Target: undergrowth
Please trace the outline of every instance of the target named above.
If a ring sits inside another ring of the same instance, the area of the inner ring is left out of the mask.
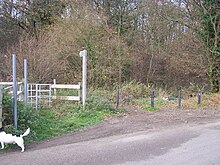
[[[31,131],[30,135],[27,136],[25,142],[39,141],[51,138],[68,132],[72,132],[84,127],[94,124],[103,120],[107,116],[116,114],[116,111],[112,108],[110,103],[107,99],[99,97],[92,97],[88,99],[85,108],[80,104],[68,101],[69,102],[60,102],[54,103],[53,107],[49,109],[39,110],[35,110],[25,106],[21,103],[18,104],[18,129],[15,129],[13,125],[13,110],[12,101],[8,95],[4,95],[3,100],[3,104],[4,110],[3,114],[4,118],[4,129],[7,133],[11,133],[17,135],[23,134],[26,129],[30,127]]]
[[[51,109],[37,110],[32,109],[29,107],[25,107],[22,103],[18,102],[18,129],[14,129],[13,122],[13,106],[12,101],[10,96],[4,93],[3,100],[3,122],[4,128],[6,132],[18,135],[22,134],[29,126],[31,128],[31,132],[26,141],[27,142],[39,141],[51,138],[68,132],[72,132],[82,128],[96,123],[102,121],[105,117],[116,114],[121,111],[116,111],[111,107],[115,104],[116,94],[116,90],[109,91],[101,89],[103,90],[94,90],[89,92],[90,96],[86,103],[85,109],[81,104],[69,101],[65,102],[54,102]],[[178,105],[178,101],[176,97],[170,101],[167,101],[161,98],[168,95],[167,92],[159,88],[155,90],[155,107],[151,107],[150,96],[150,86],[134,82],[127,84],[123,84],[120,90],[120,105],[131,104],[137,106],[141,109],[151,111],[156,111],[170,109],[177,109]],[[200,106],[197,103],[197,97],[187,98],[183,98],[181,109],[220,109],[220,93],[216,94],[203,94],[201,98],[202,101]]]

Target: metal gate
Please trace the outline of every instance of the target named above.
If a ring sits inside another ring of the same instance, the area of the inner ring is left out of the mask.
[[[51,106],[52,98],[52,91],[51,84],[28,84],[28,102],[31,107],[36,109],[41,108],[47,108]]]

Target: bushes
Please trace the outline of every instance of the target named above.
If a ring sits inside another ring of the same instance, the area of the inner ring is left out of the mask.
[[[149,96],[150,92],[150,87],[149,85],[145,85],[145,84],[134,81],[132,81],[128,83],[122,85],[121,92],[121,99],[125,102],[129,102],[133,100],[134,99],[141,98],[145,98]]]
[[[9,123],[13,123],[13,103],[10,95],[9,95],[5,93],[3,95],[2,105],[3,103],[3,127],[9,124]]]
[[[18,129],[15,129],[13,125],[14,121],[13,120],[13,102],[10,95],[4,94],[3,97],[3,110],[4,124],[4,128],[7,133],[11,133],[17,135],[23,134],[26,129],[30,126],[31,132],[28,136],[26,142],[36,141],[43,140],[56,136],[61,135],[67,132],[74,131],[86,126],[94,124],[104,119],[105,117],[110,115],[114,113],[114,111],[111,107],[109,100],[102,97],[92,97],[87,100],[85,108],[80,104],[68,101],[66,102],[56,102],[50,109],[38,110],[34,110],[29,107],[25,107],[23,103],[18,102]]]
[[[110,103],[108,99],[107,98],[103,98],[96,96],[97,97],[92,97],[87,100],[86,107],[87,110],[104,111],[102,110],[107,111],[113,111],[113,108],[112,108]]]
[[[36,126],[36,123],[38,119],[38,116],[36,112],[34,111],[29,107],[25,107],[23,103],[22,102],[18,102],[18,110],[17,114],[18,118],[17,124],[18,122],[18,129],[15,129],[13,125],[14,121],[13,118],[13,102],[11,96],[5,93],[3,95],[3,126],[5,131],[13,134],[18,135],[22,134],[28,127],[32,128]],[[33,139],[35,137],[35,133],[34,130],[31,129],[31,135]]]

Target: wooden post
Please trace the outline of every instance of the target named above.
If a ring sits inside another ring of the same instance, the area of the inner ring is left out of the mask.
[[[54,93],[55,98],[57,94],[56,88],[55,87],[53,91]],[[53,84],[56,85],[56,79],[53,79]]]
[[[80,104],[81,98],[81,82],[78,82],[79,88],[78,92],[79,102]]]
[[[2,127],[2,107],[3,109],[2,104],[3,92],[3,88],[1,84],[0,87],[0,130]]]
[[[35,87],[35,108],[37,111],[38,107],[38,84],[36,84]]]
[[[24,92],[22,90],[22,84],[19,84],[18,87],[19,87],[19,93],[18,100],[21,101],[22,99],[22,93],[20,93],[20,92]]]

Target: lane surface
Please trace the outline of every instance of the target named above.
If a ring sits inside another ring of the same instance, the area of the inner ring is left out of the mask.
[[[113,136],[84,142],[70,144],[35,150],[27,150],[23,153],[17,152],[1,152],[0,157],[0,164],[3,165],[70,165],[74,164],[79,165],[110,165],[114,164],[131,165],[182,165],[216,165],[220,164],[220,122],[210,124],[194,126],[195,127],[184,126],[173,129],[168,129],[157,132],[145,131],[136,133],[117,136]]]

